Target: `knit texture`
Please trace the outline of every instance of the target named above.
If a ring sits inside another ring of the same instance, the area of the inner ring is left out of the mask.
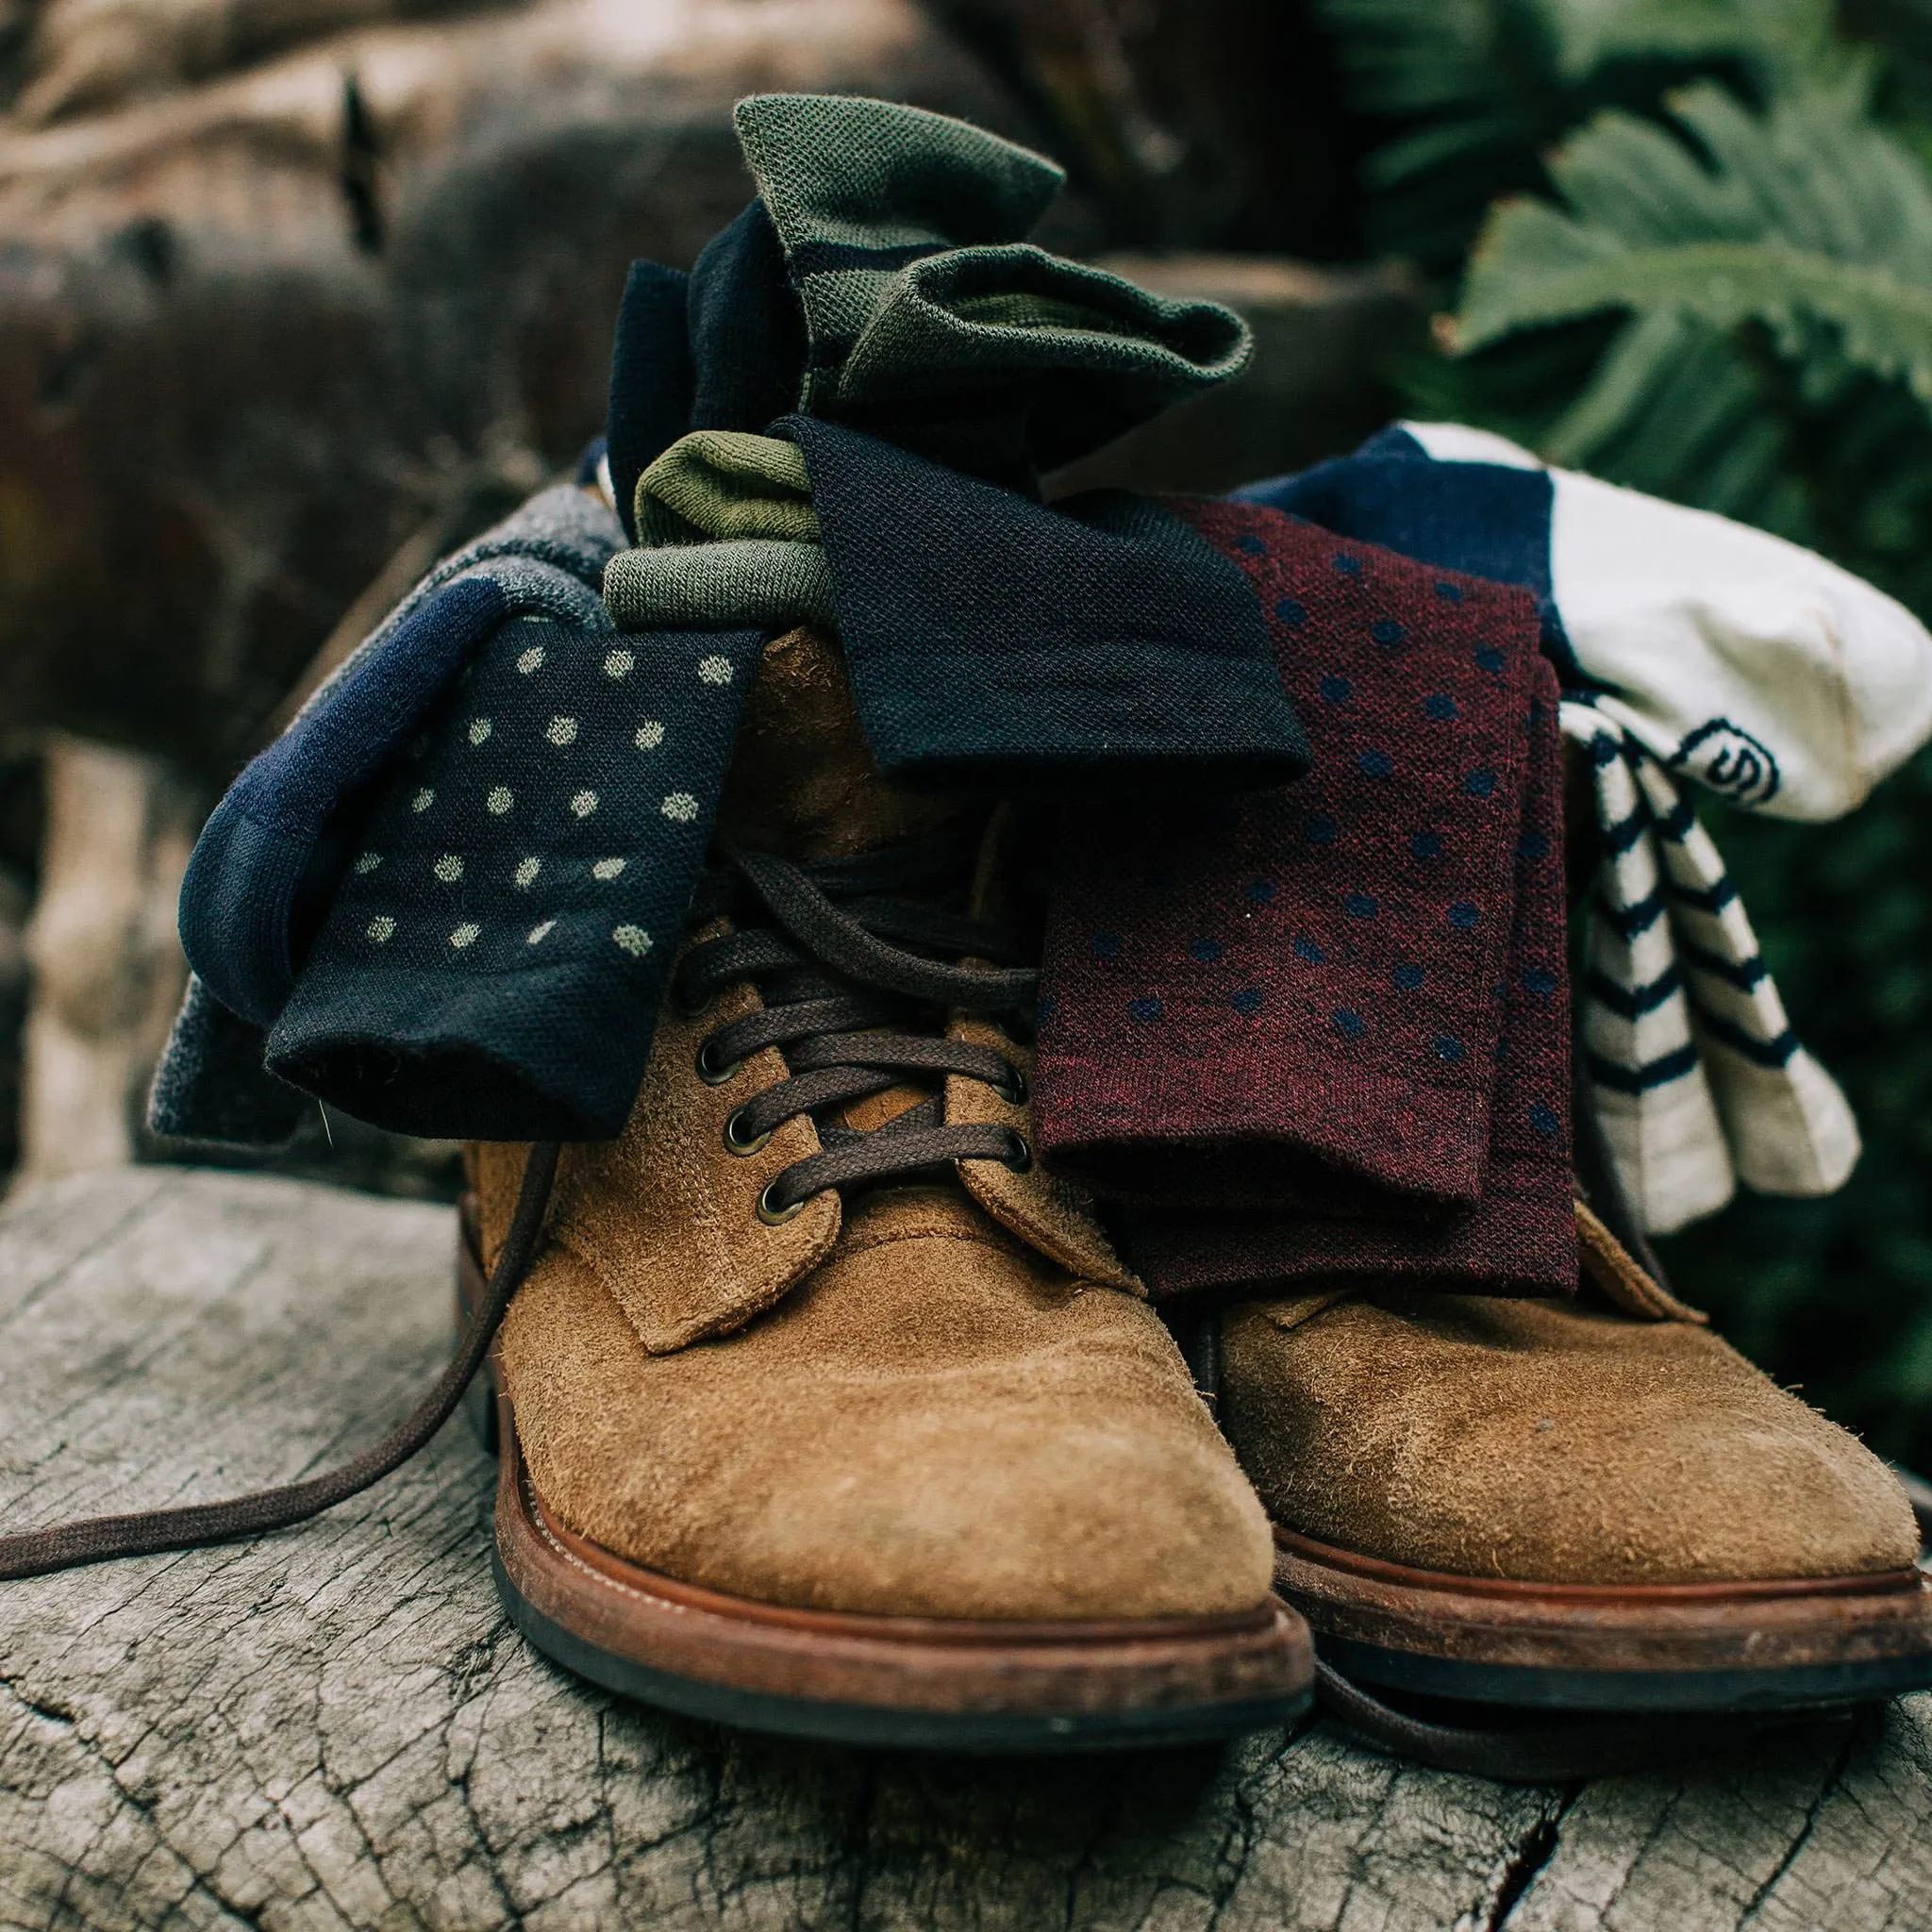
[[[1568,1037],[1555,689],[1539,658],[1536,609],[1522,592],[1415,563],[1255,506],[1185,502],[1182,514],[1250,575],[1268,615],[1284,682],[1309,724],[1314,768],[1299,786],[1191,807],[1074,806],[1066,811],[1047,928],[1035,1091],[1039,1141],[1050,1161],[1128,1208],[1136,1260],[1158,1291],[1361,1269],[1437,1274],[1462,1286],[1574,1286],[1575,1268],[1568,1169]],[[1210,1247],[1232,1224],[1207,1209],[1245,1211],[1244,1255]]]
[[[258,1025],[269,1025],[292,989],[302,925],[309,928],[341,864],[340,823],[345,803],[382,772],[480,640],[502,620],[507,603],[501,587],[487,576],[453,583],[397,627],[391,651],[358,662],[311,713],[248,767],[215,809],[192,856],[180,896],[179,925],[187,955],[216,998]]]
[[[790,442],[742,432],[709,430],[687,434],[655,459],[636,484],[633,522],[643,541],[611,559],[604,577],[605,605],[619,628],[644,631],[675,627],[789,629],[807,622],[828,628],[834,621],[832,586],[801,453]]]
[[[579,489],[549,490],[434,569],[312,697],[284,736],[248,766],[213,812],[191,858],[178,908],[182,942],[195,972],[157,1072],[148,1108],[157,1134],[212,1142],[277,1143],[293,1132],[308,1100],[264,1070],[268,1033],[293,990],[300,963],[349,862],[356,819],[486,637],[514,612],[545,612],[569,625],[608,630],[594,587],[621,537],[614,518]]]
[[[484,646],[360,830],[358,850],[267,1046],[270,1071],[358,1114],[406,1133],[497,1139],[608,1137],[621,1126],[634,1097],[763,635],[758,631],[657,635],[632,641],[542,617],[504,625]]]
[[[1059,171],[1024,150],[941,115],[863,100],[767,95],[740,104],[736,123],[761,197],[704,254],[691,278],[689,306],[699,417],[730,431],[764,428],[788,356],[808,412],[769,425],[800,445],[808,474],[810,531],[777,515],[793,490],[752,436],[685,438],[643,474],[630,519],[641,544],[611,564],[605,595],[619,625],[837,622],[878,769],[897,784],[984,795],[1098,781],[1125,789],[1186,776],[1218,788],[1286,781],[1305,766],[1305,741],[1274,672],[1257,607],[1239,573],[1158,507],[1108,491],[1046,508],[1030,494],[1036,475],[1245,366],[1249,336],[1235,316],[1212,304],[1163,302],[1108,274],[1006,244],[1026,231],[1059,187]],[[661,422],[678,376],[676,358],[664,358],[665,399],[637,414]],[[782,538],[800,543],[791,554],[732,545]],[[650,366],[633,344],[625,366]]]
[[[612,497],[627,541],[637,541],[632,504],[638,480],[652,461],[683,433],[691,421],[695,375],[686,323],[691,279],[685,273],[647,260],[630,264],[616,325],[608,389],[606,440]]]
[[[1216,1215],[1128,1209],[1123,1217],[1124,1244],[1137,1269],[1163,1294],[1267,1287],[1310,1277],[1377,1276],[1481,1293],[1568,1291],[1576,1284],[1576,1255],[1568,1142],[1570,1010],[1564,959],[1565,899],[1562,858],[1560,741],[1549,726],[1557,701],[1556,676],[1545,663],[1531,670],[1530,758],[1514,856],[1515,901],[1506,970],[1499,985],[1503,1013],[1494,1063],[1490,1138],[1479,1197],[1468,1210],[1419,1219],[1407,1200],[1320,1189],[1293,1217],[1237,1212]]]
[[[898,782],[981,791],[1092,782],[1253,784],[1294,776],[1307,758],[1253,595],[1238,571],[1165,510],[1115,497],[1048,510],[1021,491],[966,478],[888,441],[804,418],[785,419],[795,448],[757,434],[797,399],[863,403],[869,424],[920,444],[941,419],[1002,426],[984,449],[1021,481],[1242,366],[1246,329],[1213,305],[1166,303],[1031,249],[991,248],[1027,227],[1059,180],[1052,166],[960,124],[890,105],[783,98],[740,108],[746,153],[765,194],[705,250],[690,277],[640,268],[625,292],[605,461],[640,544],[618,555],[617,523],[581,491],[551,492],[529,528],[500,535],[481,589],[455,559],[384,630],[224,805],[197,858],[183,918],[208,994],[268,1033],[268,1068],[353,1114],[405,1132],[523,1140],[614,1132],[644,1065],[666,963],[693,888],[758,645],[801,622],[840,625],[878,768]],[[899,254],[851,278],[850,249]],[[925,281],[963,250],[960,279]],[[511,622],[534,610],[555,620],[547,631]]]
[[[1028,232],[1061,191],[1064,172],[1043,157],[951,117],[860,98],[778,94],[740,102],[733,118],[741,148],[787,261],[812,341],[793,406],[822,415],[838,400],[843,363],[910,263],[944,250],[1013,242]]]
[[[148,1101],[147,1121],[152,1132],[167,1138],[214,1144],[274,1146],[290,1141],[313,1100],[265,1072],[266,1033],[216,1002],[197,975],[191,974],[181,1008],[157,1068]]]
[[[1591,756],[1601,870],[1585,927],[1589,967],[1577,1011],[1588,1079],[1583,1091],[1624,1192],[1648,1232],[1669,1233],[1724,1206],[1740,1179],[1764,1192],[1815,1196],[1841,1186],[1858,1157],[1857,1124],[1834,1081],[1796,1040],[1721,858],[1679,788],[1693,780],[1745,808],[1822,817],[1842,809],[1922,737],[1932,641],[1904,610],[1832,566],[1766,534],[1541,464],[1530,453],[1487,432],[1436,424],[1391,426],[1350,456],[1238,493],[1424,560],[1521,585],[1538,597],[1543,649],[1563,678],[1563,730]]]
[[[1454,491],[1509,468],[1545,477],[1552,492],[1546,532],[1551,586],[1577,667],[1596,704],[1669,771],[1756,813],[1819,822],[1848,812],[1932,737],[1932,633],[1899,603],[1833,563],[1767,531],[1556,467],[1496,434],[1453,424],[1406,423],[1382,441],[1407,440]]]
[[[304,923],[311,931],[341,862],[341,845],[358,793],[378,779],[486,635],[510,612],[543,609],[570,622],[608,628],[594,591],[616,537],[610,515],[578,490],[564,488],[543,493],[437,569],[313,697],[289,730],[246,768],[213,812],[191,859],[180,898],[180,926],[187,956],[216,1000],[258,1025],[270,1025],[291,990]]]
[[[701,429],[681,438],[654,461],[639,481],[634,516],[643,543],[661,545],[756,537],[816,544],[820,532],[803,457],[793,443],[743,432]]]
[[[793,416],[779,425],[805,452],[858,714],[880,774],[909,789],[988,794],[1093,786],[1114,791],[1191,783],[1219,789],[1279,782],[1306,766],[1306,741],[1277,670],[1256,595],[1238,571],[1161,503],[1118,491],[1091,491],[1048,508],[850,428]]]
[[[805,622],[830,626],[834,609],[831,581],[819,546],[778,540],[741,539],[716,542],[627,551],[615,560],[607,579],[607,608],[622,630],[647,633],[666,628],[729,629],[754,626],[769,636]]]
[[[797,295],[788,279],[780,242],[764,206],[756,199],[706,246],[693,269],[687,306],[687,324],[696,375],[689,426],[694,430],[757,430],[797,405],[807,350],[805,326]],[[809,165],[809,157],[791,157],[793,165]]]
[[[1553,590],[1550,547],[1553,485],[1548,472],[1493,464],[1434,462],[1417,441],[1399,425],[1390,425],[1345,458],[1331,459],[1300,473],[1243,487],[1232,495],[1309,520],[1343,537],[1378,544],[1418,561],[1524,588],[1536,598],[1542,647],[1556,664],[1566,690],[1591,684],[1575,661]]]
[[[1059,171],[1024,150],[941,115],[863,100],[767,95],[740,104],[737,127],[761,196],[704,253],[690,281],[687,305],[696,427],[638,471],[626,519],[640,544],[611,562],[604,594],[620,626],[837,624],[877,767],[898,785],[983,795],[1098,782],[1122,790],[1185,779],[1219,788],[1286,781],[1305,766],[1306,745],[1274,668],[1257,606],[1239,572],[1157,505],[1108,491],[1046,508],[1030,493],[1036,475],[1244,366],[1249,338],[1237,318],[1214,305],[1168,302],[1015,242],[1058,190]],[[625,343],[627,419],[661,426],[682,392],[682,363]],[[647,280],[620,326],[660,326],[668,310]],[[767,420],[780,398],[796,391],[808,411]],[[637,391],[659,368],[662,392],[647,403]],[[766,428],[797,445],[781,456]],[[631,471],[612,460],[614,490]]]
[[[1173,403],[1241,374],[1252,351],[1245,325],[1220,305],[1159,299],[1102,270],[1065,261],[1023,240],[1060,189],[1061,171],[1041,158],[957,120],[887,103],[845,97],[766,95],[741,102],[734,113],[741,147],[781,245],[804,317],[808,347],[798,406],[808,415],[864,426],[953,467],[1025,489],[1034,475],[1104,444]]]
[[[608,627],[595,589],[615,542],[614,520],[581,491],[566,487],[545,492],[436,569],[312,698],[286,733],[246,768],[215,809],[191,858],[180,901],[181,934],[191,962],[218,1001],[258,1024],[270,1024],[292,988],[303,901],[325,902],[357,794],[379,778],[485,636],[509,613],[541,609],[571,622]]]

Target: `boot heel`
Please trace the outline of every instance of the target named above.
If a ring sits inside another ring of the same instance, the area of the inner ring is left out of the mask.
[[[453,1348],[459,1343],[476,1307],[482,1302],[486,1279],[479,1257],[479,1244],[474,1201],[467,1195],[459,1205],[455,1278]],[[488,1355],[461,1398],[462,1411],[480,1447],[491,1457],[498,1456],[500,1443],[496,1382],[492,1359]]]
[[[500,1444],[495,1377],[487,1359],[461,1397],[462,1413],[480,1448],[492,1458],[498,1455]],[[464,1311],[459,1296],[458,1336],[461,1333]]]

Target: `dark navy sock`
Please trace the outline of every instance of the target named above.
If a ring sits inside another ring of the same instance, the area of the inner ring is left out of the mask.
[[[540,616],[507,623],[487,641],[369,810],[330,911],[267,1044],[270,1071],[358,1117],[406,1134],[508,1140],[607,1138],[620,1131],[637,1090],[764,636],[758,631],[618,635]]]
[[[881,774],[905,786],[975,793],[1194,784],[1220,790],[1286,782],[1307,769],[1307,742],[1282,683],[1257,598],[1240,571],[1158,501],[1102,491],[1054,508],[952,470],[859,431],[794,415],[781,425],[805,452],[858,714]]]

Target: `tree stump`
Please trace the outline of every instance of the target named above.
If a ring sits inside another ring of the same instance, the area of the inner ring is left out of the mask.
[[[551,1668],[508,1628],[488,1576],[491,1466],[458,1422],[408,1470],[308,1527],[246,1544],[0,1585],[0,1927],[174,1928],[810,1927],[1314,1928],[1829,1932],[1932,1925],[1932,1696],[1790,1735],[1739,1761],[1574,1788],[1512,1788],[1407,1767],[1358,1748],[1324,1724],[1212,1749],[1024,1763],[877,1756],[736,1736],[605,1696]],[[449,1342],[449,1212],[260,1177],[125,1168],[42,1184],[0,1212],[0,1521],[9,1526],[218,1495],[312,1471],[367,1441],[424,1390]]]

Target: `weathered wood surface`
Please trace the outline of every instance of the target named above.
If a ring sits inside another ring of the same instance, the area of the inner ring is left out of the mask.
[[[1932,1697],[1906,1701],[1850,1728],[1806,1732],[1737,1764],[1575,1789],[1513,1789],[1403,1767],[1356,1748],[1327,1728],[1257,1735],[1229,1749],[1021,1765],[878,1757],[738,1738],[597,1695],[542,1663],[505,1626],[486,1570],[491,1469],[458,1423],[411,1469],[310,1527],[255,1543],[0,1586],[0,1927],[825,1927],[1309,1928],[1841,1932],[1932,1927]],[[370,1438],[423,1389],[447,1342],[448,1214],[289,1182],[135,1168],[43,1184],[0,1212],[0,1522],[24,1527],[75,1512],[206,1497],[313,1470]]]

